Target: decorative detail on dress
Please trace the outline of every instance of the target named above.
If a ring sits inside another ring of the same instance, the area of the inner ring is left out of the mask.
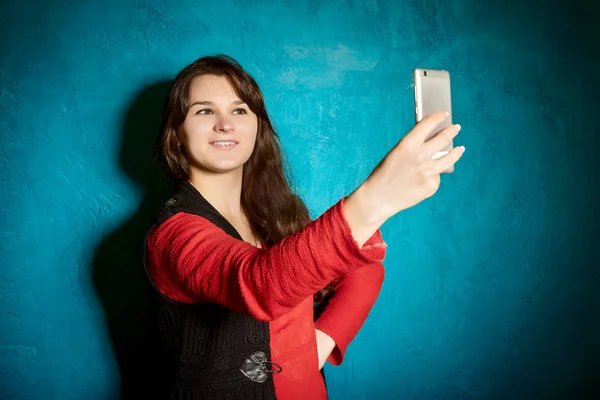
[[[263,351],[257,351],[251,355],[251,357],[245,360],[240,369],[243,374],[254,382],[261,383],[266,381],[269,373],[279,373],[282,371],[282,367],[275,363],[268,361],[266,355]],[[267,365],[271,368],[275,369],[267,369]]]

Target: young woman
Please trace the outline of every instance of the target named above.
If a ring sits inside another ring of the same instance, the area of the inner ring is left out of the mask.
[[[321,370],[326,360],[335,365],[342,363],[346,348],[363,324],[379,293],[384,275],[382,263],[387,248],[378,229],[387,219],[433,195],[440,185],[440,173],[457,162],[465,148],[458,147],[437,161],[431,158],[459,133],[459,125],[450,126],[430,140],[424,140],[448,116],[440,112],[426,117],[390,151],[365,182],[312,222],[306,207],[290,189],[282,167],[280,144],[266,111],[263,96],[256,82],[229,56],[202,57],[185,68],[176,77],[165,108],[159,140],[159,159],[166,171],[179,184],[173,196],[159,213],[146,238],[146,272],[160,294],[159,318],[161,331],[171,358],[173,399],[327,399],[327,392]],[[315,321],[314,300],[326,298],[326,306]]]

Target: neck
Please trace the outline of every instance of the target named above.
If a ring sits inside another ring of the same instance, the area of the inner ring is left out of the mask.
[[[237,218],[244,214],[241,205],[241,196],[243,167],[226,173],[218,173],[194,170],[190,171],[190,182],[215,209],[224,216]]]

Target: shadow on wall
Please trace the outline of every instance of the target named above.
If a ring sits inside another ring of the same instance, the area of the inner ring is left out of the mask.
[[[125,116],[120,157],[120,166],[127,175],[143,188],[143,199],[138,209],[130,219],[105,238],[96,250],[93,261],[93,284],[103,305],[113,347],[119,366],[121,378],[121,399],[158,398],[168,398],[168,380],[161,366],[165,365],[165,358],[158,333],[154,310],[156,295],[145,274],[143,267],[143,247],[144,237],[154,215],[172,192],[165,174],[160,169],[155,158],[155,146],[162,110],[171,82],[165,81],[147,87],[135,98]]]

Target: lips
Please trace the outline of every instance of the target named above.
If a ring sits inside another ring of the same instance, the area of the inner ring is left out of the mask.
[[[230,143],[239,144],[239,141],[238,141],[234,139],[230,139],[226,140],[216,140],[209,142],[212,145],[216,143]]]
[[[240,143],[236,140],[217,140],[209,142],[213,147],[220,149],[230,149],[235,147],[235,146]]]

